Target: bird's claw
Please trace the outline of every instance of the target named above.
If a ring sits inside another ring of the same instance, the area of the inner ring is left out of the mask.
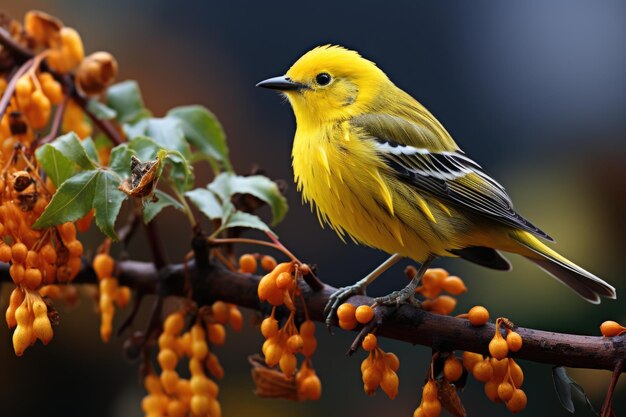
[[[376,303],[380,305],[394,305],[399,306],[404,303],[412,305],[419,308],[422,304],[415,297],[415,292],[414,288],[406,287],[401,290],[393,292],[385,296],[375,298]]]
[[[348,298],[353,295],[365,295],[365,286],[357,283],[351,286],[343,287],[336,290],[329,298],[324,310],[324,314],[326,318],[325,323],[330,332],[330,330],[333,323],[333,318],[339,306]]]

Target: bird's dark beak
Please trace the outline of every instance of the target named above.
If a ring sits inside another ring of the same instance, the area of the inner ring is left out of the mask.
[[[299,90],[307,87],[303,84],[292,81],[289,77],[285,76],[279,76],[277,77],[270,78],[256,84],[257,87],[267,88],[282,91],[290,91]]]

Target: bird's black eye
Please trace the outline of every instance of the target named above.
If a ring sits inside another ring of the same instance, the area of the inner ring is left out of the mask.
[[[329,84],[331,80],[331,76],[327,73],[321,73],[316,76],[316,81],[318,85],[324,86]]]

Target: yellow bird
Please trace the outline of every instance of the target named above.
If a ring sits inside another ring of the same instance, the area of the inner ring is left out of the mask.
[[[465,155],[439,121],[421,104],[394,84],[374,63],[343,47],[327,45],[315,48],[298,59],[285,75],[260,82],[257,86],[278,90],[284,93],[293,108],[297,124],[292,154],[295,182],[305,201],[314,206],[320,222],[329,224],[343,239],[346,235],[359,243],[383,250],[392,255],[388,260],[354,285],[337,290],[327,307],[328,323],[339,304],[350,295],[364,292],[367,285],[401,258],[408,257],[422,264],[418,274],[405,289],[377,299],[379,303],[415,302],[414,292],[423,274],[436,257],[460,257],[483,266],[499,270],[510,270],[510,264],[498,251],[520,254],[536,264],[589,302],[600,303],[600,296],[616,298],[615,288],[544,245],[540,239],[554,240],[516,212],[504,188],[486,173],[481,166]]]

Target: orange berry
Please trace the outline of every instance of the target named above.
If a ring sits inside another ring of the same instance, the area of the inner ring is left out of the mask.
[[[20,285],[23,282],[25,273],[25,269],[23,265],[15,263],[11,265],[9,269],[9,273],[12,279],[16,285]]]
[[[458,295],[466,292],[467,288],[464,283],[462,279],[456,276],[447,276],[443,281],[442,286],[443,290],[449,293],[454,295]]]
[[[461,364],[458,360],[454,355],[450,355],[446,360],[444,364],[444,375],[447,380],[451,382],[455,382],[462,376],[463,372],[463,368]]]
[[[432,401],[437,399],[438,391],[437,386],[434,380],[431,379],[430,378],[424,386],[422,392],[422,398],[424,402],[427,401]]]
[[[66,244],[66,246],[69,252],[70,256],[75,257],[79,257],[83,255],[83,247],[82,243],[78,240],[73,240]]]
[[[312,320],[308,320],[303,322],[300,326],[300,333],[302,337],[311,337],[314,335],[315,329],[315,324]]]
[[[190,406],[191,411],[193,415],[201,416],[205,416],[209,414],[210,410],[210,402],[209,397],[202,395],[193,395],[191,399]]]
[[[509,365],[509,359],[505,358],[500,360],[494,358],[490,358],[490,363],[493,369],[493,374],[492,379],[496,381],[503,381],[508,371]]]
[[[70,242],[76,240],[76,228],[73,222],[67,222],[59,226],[59,231],[64,242]]]
[[[448,275],[447,271],[441,268],[432,268],[427,270],[422,278],[422,283],[425,287],[430,288],[441,288],[444,280]]]
[[[56,264],[57,256],[56,250],[54,248],[51,243],[47,243],[40,249],[40,253],[44,260],[48,263],[53,265]]]
[[[276,286],[281,289],[288,289],[292,286],[293,282],[293,280],[290,273],[286,272],[281,272],[276,279]]]
[[[422,406],[420,404],[420,406],[416,408],[414,412],[413,417],[425,417]]]
[[[96,255],[93,261],[93,268],[95,272],[99,279],[107,278],[113,276],[114,268],[114,259],[108,254],[103,253]],[[72,223],[66,223],[62,226],[64,226]]]
[[[306,377],[302,382],[298,390],[299,394],[305,399],[313,400],[317,400],[321,397],[321,393],[322,389],[320,380],[315,373]]]
[[[176,371],[169,369],[167,369],[162,371],[160,378],[162,384],[165,392],[169,394],[175,393],[178,385],[179,377]]]
[[[465,368],[471,373],[475,365],[479,362],[483,360],[483,356],[474,352],[464,351],[462,355],[462,362]]]
[[[278,321],[272,317],[267,317],[262,321],[261,326],[261,332],[264,337],[268,339],[274,336],[278,333]]]
[[[317,339],[313,336],[303,336],[303,345],[302,352],[303,356],[308,357],[312,356],[316,349],[317,345]]]
[[[522,386],[524,380],[524,376],[523,372],[521,368],[513,359],[509,359],[509,371],[515,387],[519,387],[518,388]]]
[[[493,369],[488,359],[485,359],[477,363],[476,363],[472,370],[472,373],[475,378],[476,379],[481,382],[485,382],[489,381],[492,377],[493,373]]]
[[[158,340],[158,344],[159,348],[161,351],[170,350],[176,350],[177,343],[175,337],[171,334],[164,332],[159,336]]]
[[[218,323],[213,324],[208,324],[208,338],[210,342],[215,345],[221,346],[225,343],[226,335],[225,329],[223,325]]]
[[[219,389],[218,385],[206,376],[202,375],[196,375],[191,378],[190,383],[190,389],[193,394],[204,394],[212,397],[216,397],[218,395]]]
[[[255,257],[251,254],[245,254],[240,256],[239,261],[239,268],[242,272],[251,274],[257,272],[257,261]]]
[[[201,360],[205,358],[209,352],[208,346],[207,343],[203,340],[198,340],[192,343],[192,356]]]
[[[605,321],[601,324],[600,328],[602,335],[606,337],[612,337],[620,335],[626,331],[626,327],[621,326],[620,324],[614,321]]]
[[[171,370],[175,369],[178,361],[178,357],[175,352],[171,349],[162,349],[159,353],[157,357],[158,362],[162,369],[167,370]]]
[[[25,244],[20,242],[14,244],[11,248],[12,252],[12,258],[14,263],[23,263],[25,262],[28,250]]]
[[[0,244],[0,262],[8,263],[11,260],[12,256],[12,248],[5,243],[3,242],[1,243]]]
[[[514,387],[508,382],[504,381],[498,385],[497,392],[500,399],[504,401],[509,401],[512,397],[514,394]]]
[[[287,348],[288,352],[292,353],[296,353],[301,351],[304,347],[305,343],[303,337],[298,334],[294,334],[287,339]]]
[[[511,412],[516,413],[521,411],[526,408],[527,402],[527,397],[524,391],[520,389],[515,389],[515,390],[510,400],[506,404],[507,407]]]
[[[187,410],[188,408],[183,401],[171,399],[167,406],[167,417],[185,417],[187,414]]]
[[[475,306],[470,309],[468,314],[468,318],[470,322],[473,326],[481,326],[487,323],[489,319],[489,312],[485,307],[481,306]]]
[[[166,319],[164,323],[164,332],[171,335],[175,336],[179,334],[182,330],[184,326],[184,319],[183,314],[179,312],[176,312],[169,315]]]
[[[369,395],[373,395],[382,380],[382,374],[380,369],[375,366],[371,366],[367,368],[362,372],[362,380],[364,384],[364,388],[365,392]]]
[[[356,319],[348,320],[342,320],[340,319],[338,323],[338,324],[341,329],[348,330],[352,330],[357,327],[358,323]]]
[[[384,354],[384,360],[388,367],[389,366],[395,373],[399,368],[400,363],[398,358],[395,354],[391,352],[388,352]]]
[[[357,321],[362,324],[365,324],[371,321],[375,314],[374,309],[369,306],[365,305],[360,305],[362,306],[357,307],[355,311],[355,316]]]
[[[442,408],[441,402],[437,399],[435,399],[431,401],[424,401],[422,404],[422,410],[423,412],[426,417],[437,417],[441,414]]]
[[[493,380],[490,380],[485,383],[484,388],[484,392],[488,399],[493,402],[497,403],[501,402],[501,400],[498,394],[498,386],[499,386],[498,382],[497,382]]]
[[[229,323],[232,328],[236,331],[240,331],[242,328],[244,323],[243,322],[243,316],[240,310],[235,306],[233,306],[229,308]]]
[[[372,333],[368,333],[365,337],[362,342],[362,346],[364,350],[369,352],[370,351],[374,350],[377,346],[377,340],[376,336]]]
[[[27,268],[24,273],[23,284],[30,289],[37,289],[41,285],[42,279],[42,274],[40,270],[36,268]]]
[[[451,313],[454,309],[456,307],[457,301],[456,299],[450,296],[445,295],[441,295],[434,299],[432,305],[432,312],[438,313],[446,315]]]
[[[505,358],[508,354],[508,345],[506,341],[502,337],[497,329],[498,334],[497,332],[496,336],[489,342],[489,349],[490,355],[499,360]]]
[[[381,389],[386,393],[389,398],[393,400],[397,396],[398,392],[399,380],[397,373],[388,368],[383,372],[383,376],[380,385]]]
[[[217,301],[211,305],[211,310],[214,318],[218,323],[225,324],[229,321],[230,315],[230,308],[225,302],[221,301]]]
[[[265,352],[265,361],[268,366],[272,367],[279,363],[281,357],[283,353],[281,346],[275,343],[268,346]]]
[[[276,259],[271,256],[267,255],[266,255],[261,258],[261,267],[266,271],[272,271],[277,265]]]
[[[279,366],[282,372],[289,378],[294,374],[297,366],[297,360],[295,355],[290,353],[284,352],[279,361]]]
[[[512,352],[516,352],[520,350],[522,346],[523,342],[522,337],[516,332],[512,331],[507,334],[506,340],[508,347]]]
[[[349,303],[342,303],[337,310],[337,316],[339,320],[347,322],[356,321],[355,313],[356,311],[356,307]]]

